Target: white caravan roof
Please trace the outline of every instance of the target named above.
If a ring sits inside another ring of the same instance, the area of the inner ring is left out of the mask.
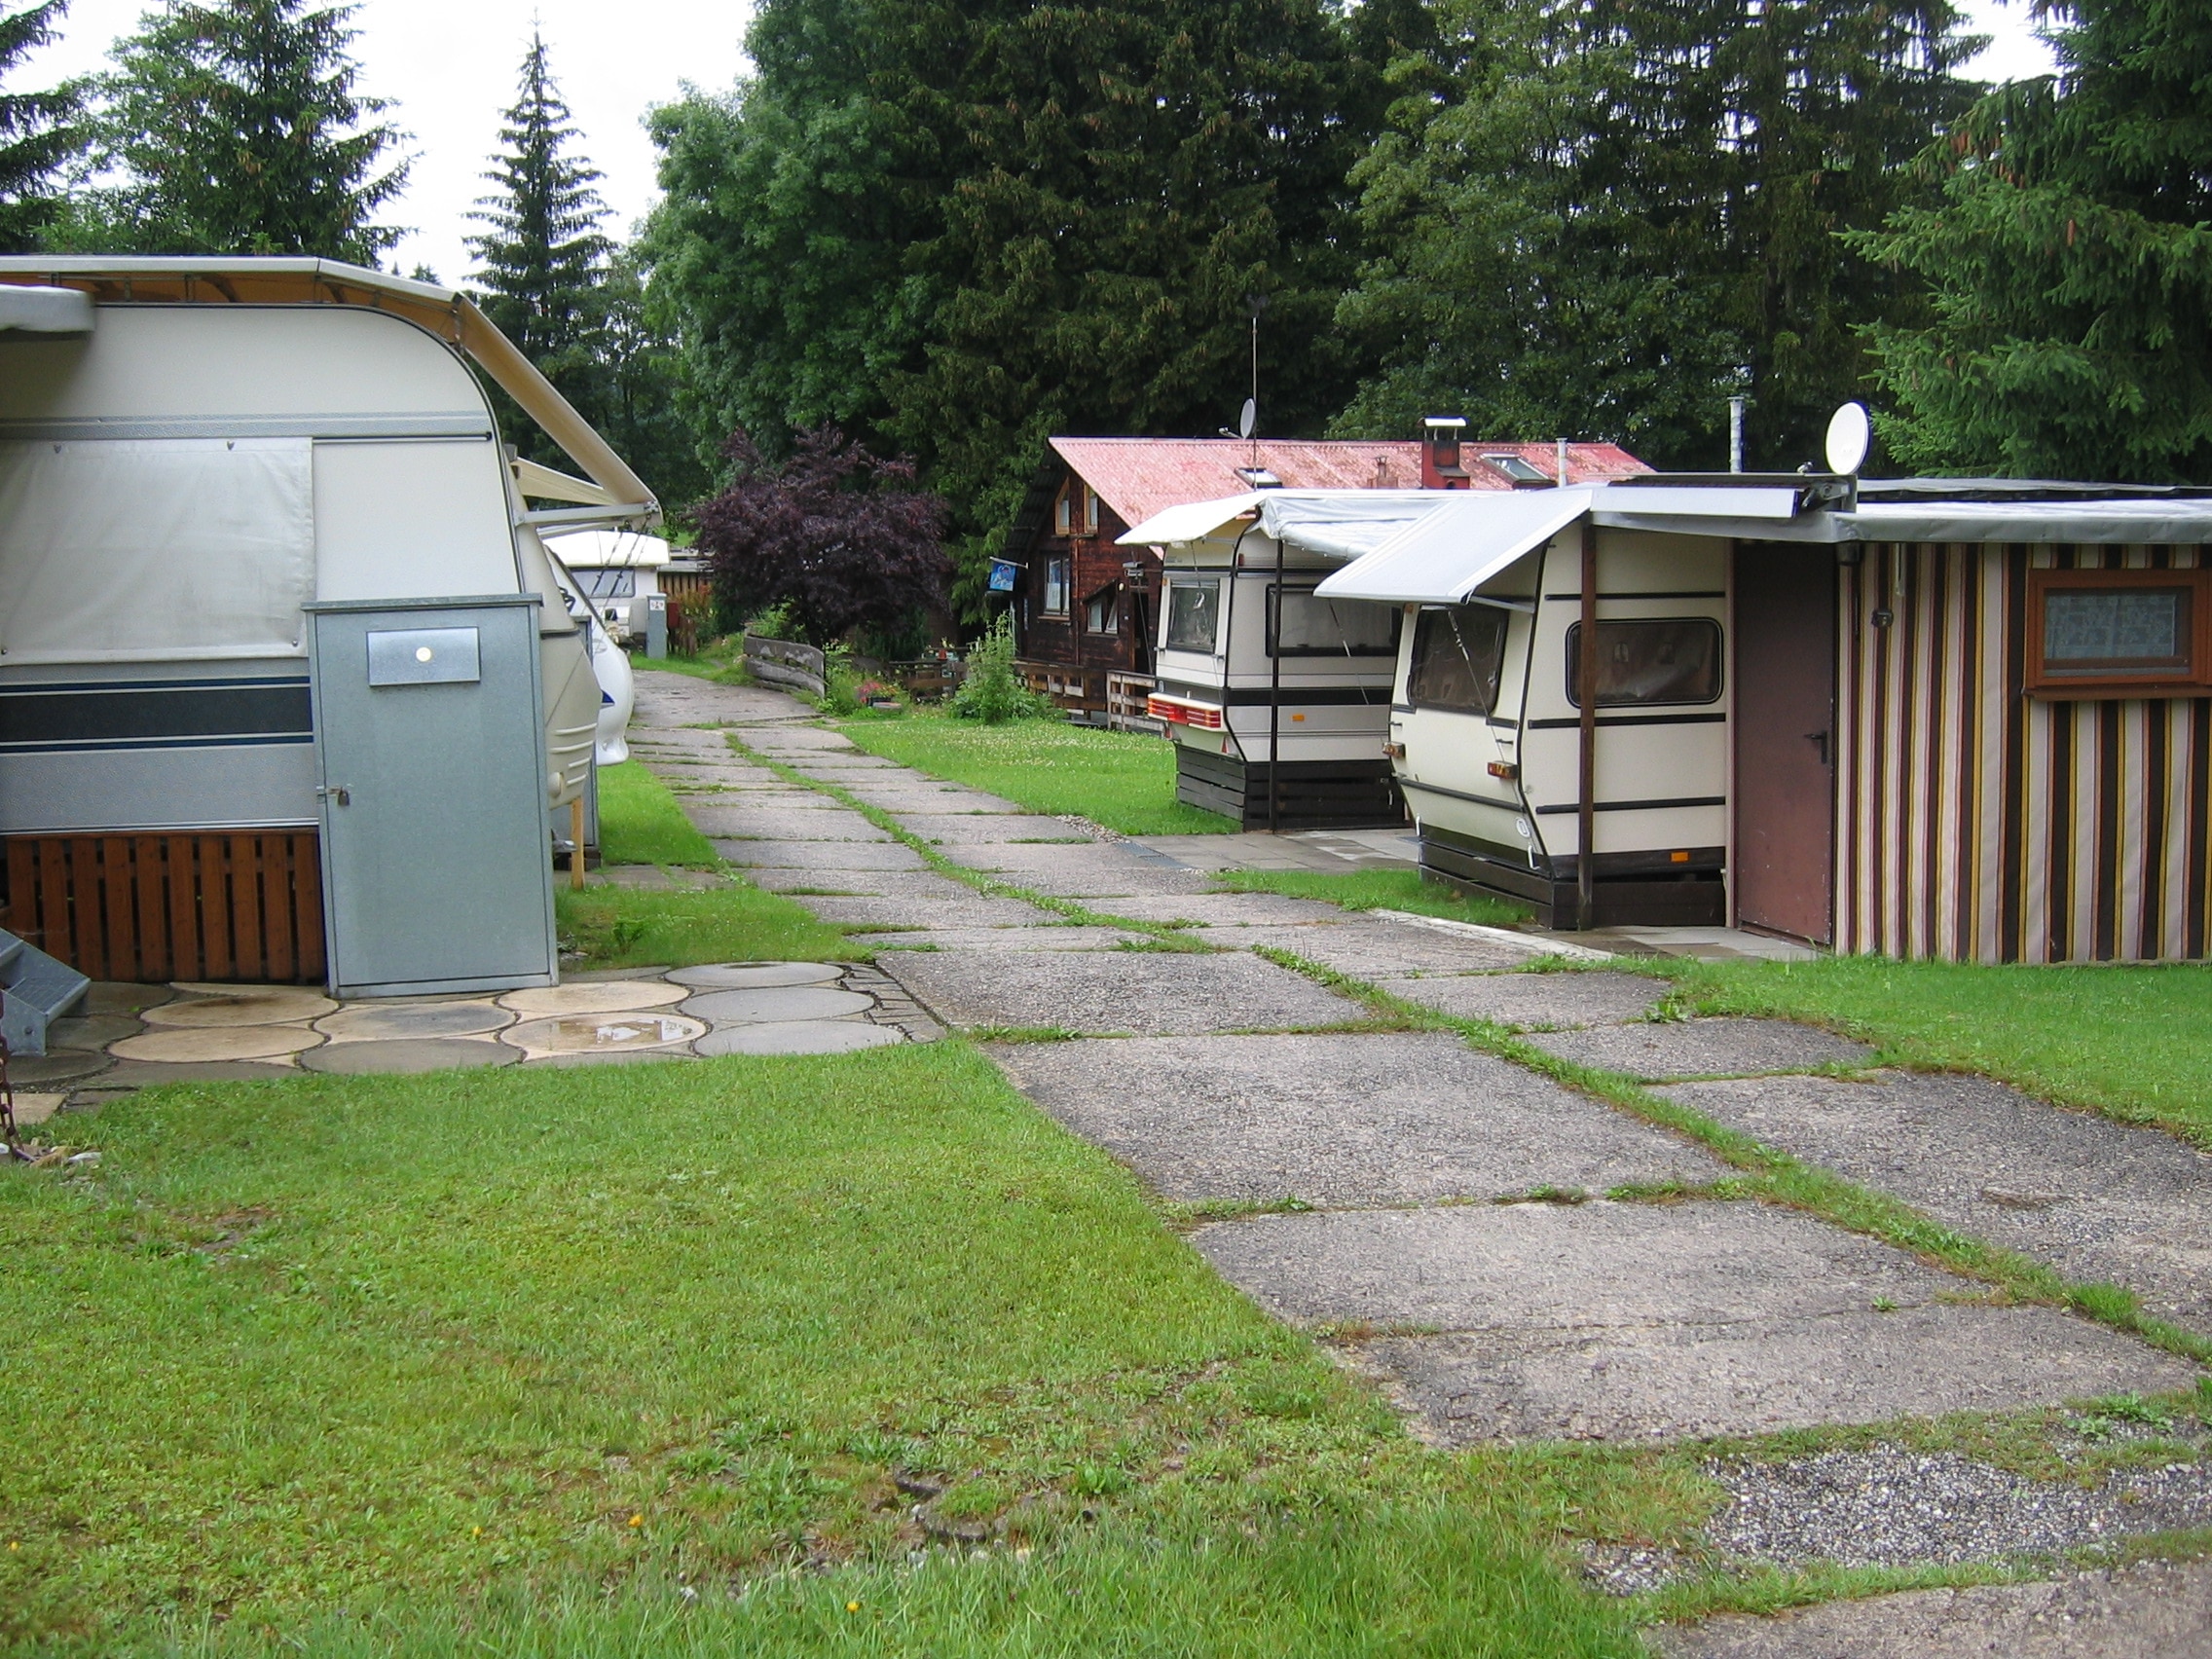
[[[516,465],[519,488],[529,497],[581,502],[592,518],[646,523],[658,518],[658,506],[649,489],[517,348],[496,328],[469,298],[454,290],[335,261],[300,258],[17,255],[0,258],[0,286],[78,290],[100,302],[226,305],[340,305],[385,311],[402,316],[466,354],[529,415],[583,471],[589,483],[526,461]],[[66,318],[42,309],[58,303],[11,299],[0,314],[10,328],[67,327]]]
[[[568,569],[657,569],[669,565],[672,556],[669,543],[661,537],[621,530],[595,529],[544,535],[549,548]]]

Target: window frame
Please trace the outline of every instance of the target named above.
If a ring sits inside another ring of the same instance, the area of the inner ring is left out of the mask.
[[[2026,694],[2049,700],[2156,696],[2163,692],[2194,695],[2212,684],[2212,568],[2065,569],[2030,568],[2028,572],[2021,687]],[[2183,589],[2190,595],[2185,612],[2189,633],[2188,662],[2178,667],[2148,667],[2094,673],[2051,673],[2046,651],[2048,593],[2083,589],[2112,590]]]
[[[1123,633],[1122,583],[1114,581],[1097,590],[1084,602],[1083,629],[1086,637],[1097,639],[1117,638]],[[1092,627],[1092,609],[1102,603],[1106,606],[1106,627]]]
[[[1472,604],[1456,607],[1421,607],[1414,627],[1405,679],[1406,703],[1412,709],[1483,719],[1493,718],[1505,694],[1505,681],[1511,645],[1512,612],[1502,608]],[[1480,706],[1439,702],[1417,695],[1416,683],[1425,661],[1421,651],[1421,631],[1433,615],[1454,627],[1454,641],[1471,672],[1475,664],[1465,652],[1465,634],[1459,631],[1460,612],[1476,612],[1487,618],[1496,616],[1497,659],[1487,704]]]
[[[1168,572],[1160,611],[1160,650],[1220,658],[1223,653],[1223,620],[1227,608],[1224,602],[1226,577],[1222,575],[1183,574]],[[1193,646],[1173,643],[1174,596],[1179,589],[1196,589],[1210,588],[1214,596],[1214,632],[1212,641],[1201,650]]]
[[[1039,581],[1039,616],[1065,619],[1071,615],[1074,570],[1072,554],[1047,554],[1042,564]],[[1052,602],[1056,569],[1057,572],[1058,600],[1056,608]]]
[[[1368,662],[1394,660],[1399,651],[1402,636],[1403,616],[1400,607],[1376,605],[1374,608],[1387,611],[1390,618],[1390,636],[1386,645],[1370,649],[1350,650],[1318,646],[1295,646],[1285,650],[1277,650],[1280,595],[1286,593],[1313,596],[1316,590],[1313,586],[1271,582],[1267,585],[1264,611],[1266,624],[1265,652],[1270,658],[1280,657],[1285,660],[1300,658]]]
[[[1695,625],[1711,629],[1714,643],[1713,665],[1714,684],[1711,696],[1661,701],[1597,699],[1598,710],[1709,707],[1723,701],[1726,693],[1726,633],[1719,618],[1699,614],[1672,616],[1600,617],[1598,629],[1650,625]],[[1567,707],[1580,711],[1578,647],[1582,625],[1579,618],[1569,624],[1562,641],[1563,681]]]

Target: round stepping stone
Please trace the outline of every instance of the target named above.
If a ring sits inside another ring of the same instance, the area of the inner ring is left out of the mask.
[[[336,1042],[310,1051],[302,1057],[301,1066],[312,1071],[349,1075],[423,1073],[452,1068],[494,1066],[516,1063],[522,1058],[520,1051],[496,1041],[444,1038]]]
[[[565,1055],[617,1053],[672,1047],[703,1036],[709,1027],[702,1021],[674,1014],[647,1012],[612,1011],[603,1014],[571,1014],[527,1021],[502,1032],[500,1041],[522,1050],[533,1058]]]
[[[895,1044],[905,1040],[898,1029],[852,1020],[788,1020],[720,1027],[695,1044],[697,1053],[710,1056],[740,1054],[816,1054],[844,1052]]]
[[[823,1020],[866,1012],[874,1000],[865,994],[818,985],[716,991],[692,997],[682,1005],[685,1013],[720,1023],[754,1023],[799,1020]]]
[[[497,1031],[515,1021],[515,1014],[487,1000],[436,1004],[350,1006],[318,1021],[316,1027],[334,1040],[349,1042],[380,1042],[397,1040],[431,1040],[470,1036]]]
[[[705,965],[676,969],[667,975],[668,979],[683,986],[713,990],[823,984],[839,978],[843,971],[842,965],[799,962],[764,962]]]
[[[67,1082],[98,1073],[112,1064],[108,1055],[97,1051],[55,1048],[43,1056],[12,1056],[9,1064],[10,1078],[13,1085],[29,1087]]]
[[[336,1012],[340,1004],[313,992],[294,987],[230,986],[215,984],[179,984],[188,996],[145,1010],[141,1016],[151,1025],[198,1028],[250,1027],[303,1021]]]
[[[580,1015],[639,1011],[674,1005],[688,994],[685,988],[656,979],[593,981],[514,991],[498,998],[499,1005],[525,1016]]]
[[[304,1026],[258,1024],[160,1029],[111,1045],[110,1052],[122,1058],[159,1062],[196,1062],[257,1059],[293,1054],[322,1043],[321,1035]]]

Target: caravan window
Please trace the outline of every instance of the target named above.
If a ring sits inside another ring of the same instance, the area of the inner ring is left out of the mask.
[[[2028,586],[2030,649],[2026,677],[2028,690],[2096,694],[2100,688],[2150,690],[2162,685],[2200,685],[2210,678],[2206,636],[2212,633],[2212,577],[2200,568],[2157,570],[2030,570]]]
[[[1165,627],[1165,648],[1213,654],[1216,648],[1220,606],[1220,580],[1211,578],[1202,580],[1175,579],[1170,582]]]
[[[628,569],[578,569],[574,573],[587,594],[595,600],[623,599],[634,597],[635,589],[635,571]]]
[[[1721,693],[1720,628],[1713,619],[1695,617],[1608,621],[1598,623],[1597,700],[1599,707],[1697,704],[1715,702]],[[1567,639],[1567,694],[1570,705],[1579,708],[1581,623],[1570,625]]]
[[[1320,599],[1311,590],[1269,588],[1269,653],[1283,656],[1393,656],[1397,650],[1399,614],[1397,608],[1360,602]]]
[[[1473,606],[1451,610],[1433,609],[1420,613],[1408,682],[1408,699],[1417,707],[1487,715],[1496,706],[1510,614],[1494,607]]]

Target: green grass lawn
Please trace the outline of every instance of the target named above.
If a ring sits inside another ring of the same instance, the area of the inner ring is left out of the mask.
[[[749,685],[756,682],[744,665],[741,638],[731,636],[711,645],[698,656],[682,656],[672,653],[664,658],[648,658],[640,653],[633,653],[631,660],[634,673],[667,672],[735,685]]]
[[[713,869],[721,862],[706,837],[692,826],[670,790],[641,762],[630,761],[598,769],[601,846],[604,862],[616,865],[649,864]]]
[[[838,727],[861,749],[946,779],[997,793],[1037,813],[1080,815],[1123,833],[1136,835],[1225,832],[1237,828],[1229,819],[1177,801],[1174,746],[1156,738],[1047,720],[1022,720],[993,727],[940,714],[913,714],[895,720],[854,720]]]
[[[1129,1654],[1633,1655],[1622,1613],[1581,1589],[1537,1530],[1567,1499],[1540,1466],[1442,1456],[1415,1446],[1374,1395],[1224,1284],[1155,1214],[1124,1169],[1050,1123],[964,1043],[846,1056],[181,1086],[126,1098],[70,1130],[104,1154],[95,1167],[0,1174],[0,1249],[13,1294],[0,1341],[10,1420],[0,1463],[0,1645],[27,1652]],[[993,1532],[986,1560],[928,1545],[909,1511],[935,1486],[940,1517]]]
[[[2158,1123],[2212,1150],[2212,967],[2201,965],[2073,967],[1997,966],[1842,957],[1798,964],[1667,962],[1655,967],[1678,978],[1686,1000],[1700,1012],[1781,1016],[1811,1020],[1870,1041],[1895,1062],[1925,1068],[1982,1072],[2052,1100],[2099,1109],[2124,1119]]]

